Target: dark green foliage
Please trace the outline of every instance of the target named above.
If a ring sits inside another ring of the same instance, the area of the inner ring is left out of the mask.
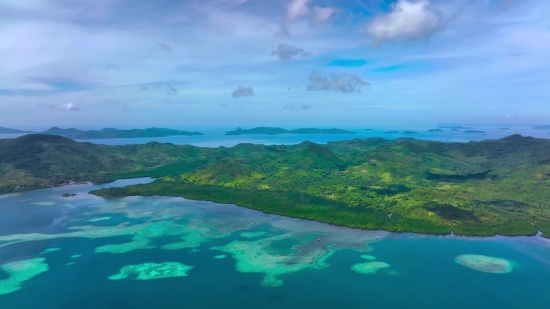
[[[433,180],[449,182],[459,182],[471,180],[482,180],[486,178],[491,171],[487,171],[475,173],[457,174],[438,174],[430,172],[427,172],[426,178],[429,180]]]
[[[448,204],[443,204],[431,203],[424,206],[426,210],[433,212],[440,217],[447,220],[471,221],[479,221],[474,212],[466,210],[461,209]]]
[[[65,197],[77,196],[75,195],[77,194],[73,194],[65,193],[60,196]]]
[[[373,189],[374,192],[379,195],[394,195],[411,191],[413,189],[411,189],[405,185],[401,184],[390,184],[381,189]]]

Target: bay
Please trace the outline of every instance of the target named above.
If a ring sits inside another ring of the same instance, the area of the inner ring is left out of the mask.
[[[550,242],[540,237],[513,237],[468,238],[449,235],[442,237],[359,230],[267,214],[235,206],[167,197],[132,197],[121,199],[105,199],[89,195],[87,191],[107,186],[118,186],[151,181],[151,179],[132,179],[101,185],[78,185],[0,196],[0,265],[39,259],[48,269],[21,282],[15,291],[5,293],[6,282],[13,282],[14,275],[0,269],[0,303],[2,308],[189,308],[199,307],[206,308],[332,308],[336,306],[350,308],[513,308],[542,307],[550,301]],[[456,258],[464,255],[477,255],[503,259],[512,267],[508,273],[497,273],[490,267],[480,271],[457,263]],[[129,265],[152,265],[166,265],[169,274],[155,267],[127,273],[127,278],[116,280]],[[369,273],[358,273],[351,269],[356,264],[373,263],[369,264]],[[168,265],[184,265],[192,268],[184,272],[173,269]],[[71,197],[61,197],[63,193],[77,194]],[[151,280],[138,280],[140,276]]]

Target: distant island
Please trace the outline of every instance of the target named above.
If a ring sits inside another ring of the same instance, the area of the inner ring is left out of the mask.
[[[419,132],[411,131],[404,131],[402,134],[408,135],[413,134],[419,134]]]
[[[180,131],[171,129],[161,128],[134,129],[128,130],[121,130],[113,128],[106,128],[99,130],[93,130],[85,131],[73,128],[65,129],[53,127],[43,132],[43,134],[58,135],[74,139],[103,139],[126,138],[162,137],[183,135],[187,136],[200,135],[204,135],[203,133],[197,132]]]
[[[459,131],[459,129],[453,128],[449,131]]]
[[[177,196],[189,199],[239,205],[264,212],[358,228],[431,234],[445,234],[488,236],[493,235],[535,235],[539,229],[544,237],[550,237],[550,194],[548,169],[550,165],[550,140],[514,135],[499,139],[465,143],[446,143],[405,138],[395,139],[369,138],[318,144],[306,141],[295,145],[257,145],[246,143],[231,147],[215,148],[155,143],[115,146],[78,142],[61,136],[41,134],[29,134],[20,137],[0,140],[0,155],[3,171],[0,175],[0,194],[86,182],[103,183],[122,178],[153,177],[155,181],[145,184],[100,189],[90,193],[107,198],[134,196]]]
[[[441,129],[454,129],[458,130],[469,129],[473,129],[472,127],[456,126],[439,126],[436,128]]]
[[[550,129],[550,125],[538,125],[540,126],[536,126],[531,129]]]
[[[333,128],[333,129],[302,128],[292,130],[288,130],[278,127],[257,127],[252,129],[245,129],[237,128],[237,130],[231,131],[226,132],[225,135],[251,135],[255,134],[262,135],[268,135],[291,134],[356,134],[356,132]]]
[[[74,194],[64,193],[60,196],[65,197],[70,197],[78,195],[73,193]]]
[[[440,129],[432,129],[428,130],[428,132],[444,132],[444,130]]]
[[[32,131],[27,131],[15,129],[8,128],[2,127],[0,127],[0,133],[9,133],[7,134],[16,133],[35,133]]]
[[[472,130],[467,130],[462,133],[485,133],[484,131]]]
[[[502,127],[497,129],[504,130],[508,130],[511,128],[506,127]]]
[[[396,134],[400,132],[398,131],[385,131],[387,132],[383,132],[383,134]]]

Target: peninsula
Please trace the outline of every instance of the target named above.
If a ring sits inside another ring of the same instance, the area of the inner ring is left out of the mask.
[[[258,127],[251,129],[245,129],[237,128],[237,130],[231,131],[226,132],[225,135],[268,135],[291,134],[356,134],[356,132],[333,128],[331,129],[305,128],[296,129],[292,130],[288,130],[278,127]]]
[[[0,140],[0,190],[4,193],[54,186],[71,181],[109,182],[116,179],[151,176],[157,179],[153,183],[92,191],[97,195],[109,198],[128,196],[179,196],[192,199],[234,204],[271,213],[358,228],[433,234],[448,234],[452,231],[458,235],[534,235],[539,230],[550,237],[550,140],[512,135],[502,139],[463,143],[451,143],[424,141],[408,138],[389,140],[374,138],[334,142],[323,145],[307,142],[294,145],[264,145],[242,144],[233,147],[203,148],[186,145],[163,144],[154,142],[143,145],[111,146],[77,142],[60,136],[31,134],[16,138]]]
[[[72,139],[102,139],[125,138],[163,137],[182,135],[188,136],[199,135],[204,135],[203,133],[197,132],[180,131],[171,129],[161,128],[134,129],[128,130],[121,130],[113,128],[106,128],[99,130],[93,130],[85,131],[73,128],[63,129],[57,127],[53,127],[41,133],[46,134],[65,136]]]
[[[536,126],[531,129],[550,129],[550,125],[538,125],[540,126]]]

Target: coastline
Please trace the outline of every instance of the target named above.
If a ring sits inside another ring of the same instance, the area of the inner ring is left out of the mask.
[[[533,233],[490,233],[495,227],[475,226],[484,233],[458,233],[450,227],[438,226],[428,226],[424,229],[413,226],[410,219],[394,216],[395,219],[381,220],[386,217],[384,213],[376,213],[369,209],[354,209],[344,205],[347,209],[336,211],[331,207],[316,207],[313,212],[305,205],[286,205],[275,208],[261,207],[273,197],[268,195],[264,200],[258,199],[253,204],[249,197],[255,195],[252,193],[261,194],[267,191],[249,192],[248,202],[243,194],[241,200],[226,196],[221,192],[208,199],[204,193],[204,186],[194,186],[170,188],[165,184],[152,182],[148,184],[140,184],[121,187],[104,188],[97,190],[90,191],[89,194],[105,198],[121,198],[133,196],[144,197],[179,197],[191,200],[233,205],[262,212],[266,214],[277,215],[292,218],[313,221],[336,226],[374,231],[379,230],[394,233],[410,233],[422,235],[468,237],[530,237],[539,236],[546,239],[550,239],[550,233],[545,233],[549,236],[543,236],[544,232],[535,226]],[[366,219],[360,214],[366,214],[370,215],[367,219],[358,221],[361,218]],[[279,196],[284,192],[269,192]],[[398,225],[394,222],[404,223]],[[495,228],[505,228],[505,226]],[[394,220],[392,225],[391,220]]]

